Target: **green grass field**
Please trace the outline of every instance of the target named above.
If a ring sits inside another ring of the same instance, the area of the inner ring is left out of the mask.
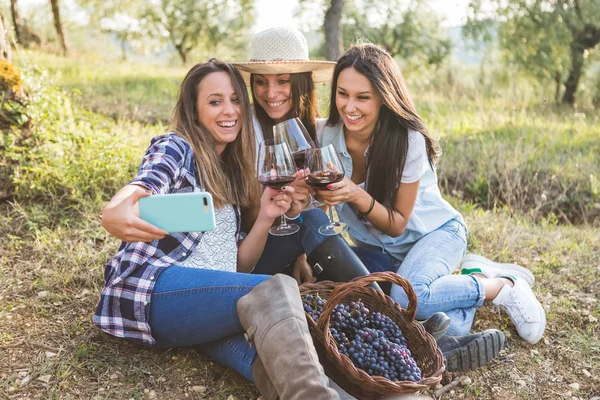
[[[12,174],[14,196],[0,205],[0,399],[256,399],[259,393],[239,375],[205,358],[193,349],[157,350],[143,348],[100,334],[90,321],[103,281],[103,264],[116,250],[118,243],[100,227],[101,206],[132,177],[151,137],[164,133],[184,69],[108,63],[93,59],[67,59],[27,52],[18,62],[30,87],[32,128],[28,134],[4,133],[0,137],[0,159]],[[474,331],[497,327],[507,333],[507,348],[490,365],[467,374],[473,383],[457,387],[442,397],[450,399],[589,399],[600,394],[600,231],[600,112],[579,113],[542,104],[511,103],[510,95],[491,97],[421,92],[415,101],[431,132],[440,138],[444,153],[439,164],[440,183],[447,199],[463,213],[469,228],[469,251],[503,262],[516,262],[532,270],[536,278],[535,292],[547,311],[548,322],[544,339],[533,347],[522,342],[505,314],[498,315],[489,304],[477,312]],[[322,109],[326,109],[326,88],[320,88]],[[445,373],[445,384],[454,377]]]

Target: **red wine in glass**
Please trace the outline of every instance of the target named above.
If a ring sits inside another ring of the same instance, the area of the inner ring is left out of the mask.
[[[268,173],[262,175],[258,177],[260,184],[267,186],[276,190],[281,190],[281,188],[292,183],[296,178],[292,175],[278,175],[272,176]]]
[[[304,179],[307,184],[319,190],[328,190],[328,185],[339,182],[344,178],[345,174],[343,166],[333,145],[329,144],[328,146],[308,150],[305,167],[309,172]],[[321,226],[318,231],[322,234],[327,236],[340,234],[348,229],[347,224],[334,221],[333,217],[332,206],[329,206],[329,224]]]
[[[292,183],[295,179],[296,168],[289,145],[279,139],[268,139],[260,143],[259,147],[256,172],[258,181],[263,185],[279,191],[284,186]],[[288,224],[282,211],[280,225],[270,229],[269,233],[276,236],[281,236],[290,235],[299,231],[299,226],[295,224]]]
[[[293,155],[295,165],[298,170],[302,170],[305,168],[306,154],[306,150],[299,150],[301,151],[294,152]]]
[[[305,176],[305,182],[309,185],[316,189],[325,190],[329,184],[340,182],[343,178],[345,174],[337,172],[319,171],[314,173],[311,173]]]

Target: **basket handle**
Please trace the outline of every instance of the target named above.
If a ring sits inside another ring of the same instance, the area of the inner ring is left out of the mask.
[[[390,282],[402,287],[407,295],[409,302],[406,312],[411,321],[414,320],[417,306],[417,297],[409,281],[395,273],[389,272],[376,272],[366,276],[356,278],[349,282],[340,284],[332,290],[328,299],[324,305],[320,316],[317,323],[319,330],[323,331],[326,345],[329,345],[330,339],[328,333],[330,319],[332,311],[342,299],[344,297],[355,289],[368,286],[373,282]],[[374,295],[379,297],[381,301],[386,301],[386,296],[383,292],[374,290]]]

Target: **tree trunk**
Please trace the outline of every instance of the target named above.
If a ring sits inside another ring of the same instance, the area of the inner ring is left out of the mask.
[[[5,59],[11,61],[11,50],[10,43],[8,37],[7,31],[2,13],[0,11],[0,59]]]
[[[183,64],[185,65],[187,61],[187,52],[185,52],[182,45],[177,45],[175,46],[179,55],[181,59]]]
[[[567,80],[565,84],[565,93],[562,102],[572,106],[575,104],[575,95],[582,72],[584,59],[583,55],[585,47],[580,44],[576,38],[574,42],[571,43],[571,66]]]
[[[53,15],[54,23],[58,38],[62,51],[62,53],[65,57],[68,53],[68,51],[63,30],[60,15],[59,7],[58,2],[60,0],[50,0]]]
[[[558,71],[555,74],[555,82],[556,86],[555,91],[555,97],[554,99],[556,104],[560,103],[560,92],[562,85],[562,73]]]
[[[24,45],[23,40],[21,36],[22,24],[19,13],[18,8],[18,0],[11,0],[10,5],[11,3],[11,13],[15,32],[16,42],[21,45]]]
[[[326,11],[324,24],[326,47],[326,59],[336,62],[343,52],[342,26],[341,21],[342,16],[343,0],[331,0],[331,7]]]
[[[565,84],[566,90],[562,102],[570,105],[575,105],[575,96],[580,78],[583,70],[584,62],[584,52],[588,49],[593,49],[600,41],[600,26],[585,24],[583,29],[573,34],[573,40],[570,46],[572,63],[568,78]]]

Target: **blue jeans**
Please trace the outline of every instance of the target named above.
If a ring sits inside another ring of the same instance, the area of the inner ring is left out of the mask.
[[[359,257],[371,272],[384,271],[394,271],[409,281],[413,287],[418,300],[416,318],[422,321],[438,311],[444,312],[452,319],[448,331],[449,335],[466,335],[470,331],[476,310],[484,303],[485,292],[481,281],[470,275],[452,275],[453,271],[457,269],[466,249],[466,228],[456,220],[451,220],[436,230],[426,235],[415,243],[398,268],[396,260],[388,254],[377,249],[361,247],[353,247]],[[401,287],[393,285],[390,293],[391,297],[403,307],[408,307],[408,298]]]
[[[291,264],[302,254],[309,254],[321,243],[328,238],[318,232],[319,227],[328,223],[328,217],[322,210],[317,208],[302,212],[301,217],[302,221],[296,220],[291,222],[298,224],[300,228],[299,232],[295,234],[286,236],[277,236],[269,235],[262,255],[252,273],[272,275],[282,272],[287,266]]]
[[[150,309],[150,324],[153,336],[156,340],[156,346],[165,348],[195,346],[205,355],[235,370],[252,382],[252,366],[256,353],[255,349],[250,347],[244,338],[244,332],[237,314],[237,300],[273,274],[281,272],[301,254],[312,252],[326,237],[318,233],[319,226],[327,223],[328,219],[325,213],[319,209],[313,209],[302,213],[302,220],[299,233],[281,237],[269,235],[265,248],[252,274],[234,273],[172,266],[168,268],[159,276],[154,289]]]
[[[156,341],[156,346],[165,348],[195,346],[202,352],[213,359],[235,370],[247,379],[252,381],[252,366],[256,353],[255,349],[250,347],[244,338],[243,331],[237,312],[237,300],[247,294],[256,286],[270,277],[263,275],[236,273],[172,266],[163,271],[157,280],[151,299],[149,319],[153,337]]]

